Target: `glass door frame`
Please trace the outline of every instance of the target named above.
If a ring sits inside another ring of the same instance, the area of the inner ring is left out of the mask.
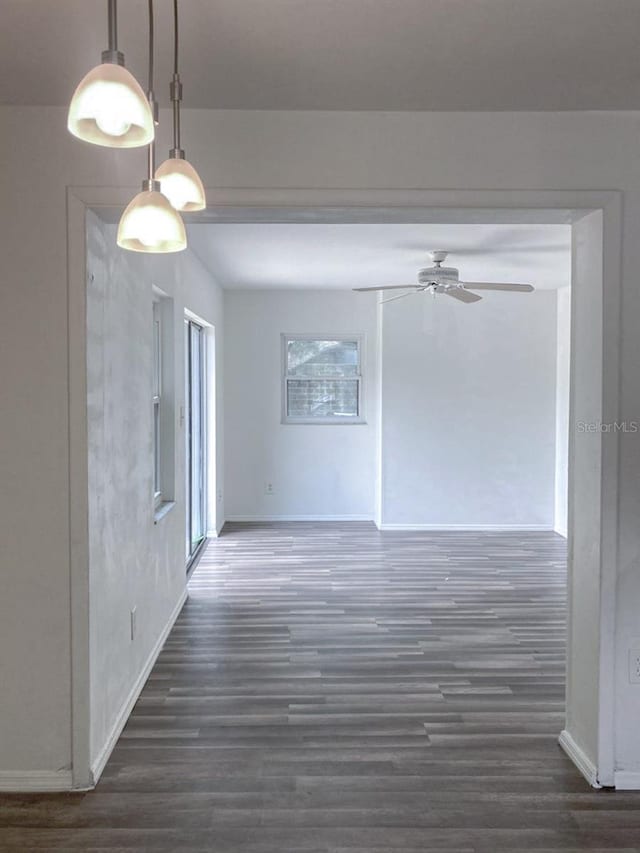
[[[207,338],[205,327],[188,316],[185,319],[185,449],[186,475],[185,479],[186,497],[185,515],[186,529],[185,545],[186,549],[187,571],[191,568],[199,556],[207,540],[207,409],[206,396]],[[194,476],[197,465],[200,484],[197,495],[201,528],[200,535],[194,537]],[[194,364],[194,341],[199,340],[197,364]],[[198,420],[198,430],[194,428],[194,410]],[[200,390],[196,399],[194,392],[196,387]],[[198,442],[200,448],[194,448],[194,440]]]

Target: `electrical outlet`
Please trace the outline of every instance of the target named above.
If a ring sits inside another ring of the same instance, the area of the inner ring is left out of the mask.
[[[217,493],[217,502],[220,503],[222,502],[223,497],[222,490],[218,490]]]
[[[640,646],[636,645],[629,650],[629,681],[633,684],[640,684]]]
[[[265,488],[264,490],[266,495],[270,496],[274,494],[273,484],[270,482],[265,482]]]
[[[137,607],[134,606],[130,612],[130,637],[131,641],[134,641],[136,634],[136,630],[137,626],[136,623],[137,611]]]

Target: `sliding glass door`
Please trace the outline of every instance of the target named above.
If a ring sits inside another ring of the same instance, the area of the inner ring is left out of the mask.
[[[206,536],[206,411],[205,388],[205,334],[203,328],[193,321],[185,320],[186,342],[186,482],[187,505],[186,557],[189,562]]]

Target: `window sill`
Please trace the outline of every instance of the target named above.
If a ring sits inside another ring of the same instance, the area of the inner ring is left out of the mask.
[[[320,418],[284,418],[280,420],[282,425],[312,425],[349,426],[366,425],[368,421],[358,418],[332,419]]]
[[[154,525],[158,524],[175,506],[175,501],[162,501],[157,507],[154,512]]]

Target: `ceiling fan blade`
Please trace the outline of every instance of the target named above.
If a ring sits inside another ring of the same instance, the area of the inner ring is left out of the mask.
[[[488,257],[494,255],[505,255],[547,253],[553,253],[566,251],[570,251],[570,245],[562,242],[553,242],[555,243],[537,244],[524,244],[516,245],[509,242],[502,246],[494,244],[485,246],[452,248],[449,254],[455,257]]]
[[[387,299],[382,300],[377,304],[384,304],[404,298],[408,296],[414,295],[420,291],[413,290],[412,291],[405,293],[393,296]]]
[[[379,291],[400,289],[407,290],[417,289],[421,289],[421,285],[409,285],[387,286],[362,287],[354,288],[352,289],[357,292]]]
[[[525,292],[530,292],[534,291],[534,287],[528,284],[512,283],[471,282],[459,282],[466,288],[470,290],[489,290],[502,291]]]
[[[453,287],[444,291],[445,294],[465,303],[471,303],[479,301],[483,298],[460,287]]]

